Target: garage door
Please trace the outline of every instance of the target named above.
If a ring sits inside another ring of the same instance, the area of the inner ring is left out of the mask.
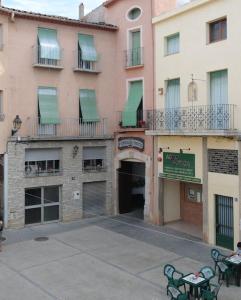
[[[83,209],[84,217],[92,217],[106,214],[106,182],[104,181],[102,182],[96,182],[84,183],[83,186]]]

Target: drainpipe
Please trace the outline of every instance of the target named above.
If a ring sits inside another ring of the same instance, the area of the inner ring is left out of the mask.
[[[6,152],[4,155],[4,188],[3,186],[4,194],[4,217],[3,215],[4,221],[4,227],[7,228],[8,222],[8,155]]]

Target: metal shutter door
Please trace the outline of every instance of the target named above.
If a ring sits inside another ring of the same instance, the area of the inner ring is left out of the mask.
[[[92,217],[106,214],[106,183],[105,181],[103,182],[96,182],[84,183],[83,186],[83,209],[84,217]]]

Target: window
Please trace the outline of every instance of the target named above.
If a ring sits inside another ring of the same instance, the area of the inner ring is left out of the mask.
[[[39,126],[38,130],[39,130],[38,134],[41,135],[56,135],[56,125],[60,123],[59,113],[58,108],[57,94],[57,90],[55,88],[47,87],[40,87],[38,90],[38,97],[39,119]]]
[[[201,189],[191,188],[193,187],[187,187],[187,200],[191,202],[201,203],[202,201],[202,194]]]
[[[209,42],[211,43],[219,41],[224,40],[227,38],[227,20],[228,19],[225,18],[209,23]]]
[[[178,32],[177,34],[176,34],[166,37],[166,55],[170,55],[174,54],[179,53],[180,49],[180,36]]]
[[[25,225],[41,223],[59,220],[60,194],[60,186],[50,186],[48,187],[42,187],[25,189]]]
[[[25,175],[29,177],[39,176],[54,175],[59,175],[60,173],[60,149],[26,149],[25,154]]]
[[[128,16],[129,20],[137,20],[141,15],[141,9],[137,7],[134,7],[136,8],[132,8],[128,13]]]
[[[96,69],[97,53],[94,44],[94,37],[91,35],[79,34],[78,47],[78,64],[77,68],[81,70],[91,71],[95,71]]]
[[[126,102],[124,110],[122,114],[121,126],[124,127],[133,127],[135,128],[140,126],[141,127],[140,125],[143,121],[143,82],[141,81],[132,81],[129,86],[129,90],[128,101]]]
[[[136,66],[143,65],[143,59],[141,43],[141,31],[138,29],[139,30],[129,31],[129,42],[130,48],[127,52],[126,59],[126,67],[131,67]]]
[[[83,150],[83,171],[88,172],[105,171],[106,169],[106,148],[104,147],[84,147]]]
[[[3,121],[4,120],[3,105],[3,91],[0,91],[0,121]]]

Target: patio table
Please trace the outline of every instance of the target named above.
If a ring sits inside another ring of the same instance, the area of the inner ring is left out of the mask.
[[[191,273],[187,275],[186,274],[183,278],[182,276],[183,283],[184,282],[190,286],[190,290],[192,287],[194,291],[194,299],[198,299],[199,300],[200,298],[199,288],[205,284],[208,283],[208,280],[203,277],[199,276],[194,275],[196,274]]]
[[[233,255],[233,256],[226,258],[225,260],[228,264],[232,265],[232,266],[235,270],[236,275],[235,277],[236,285],[240,287],[241,271],[241,256],[237,255]]]

